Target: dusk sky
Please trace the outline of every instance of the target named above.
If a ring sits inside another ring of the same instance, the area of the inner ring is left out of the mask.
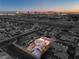
[[[26,11],[79,11],[79,0],[0,0],[0,11],[13,11],[17,10]]]

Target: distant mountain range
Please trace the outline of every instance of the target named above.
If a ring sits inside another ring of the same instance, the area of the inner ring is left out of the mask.
[[[0,11],[0,14],[9,13],[16,13],[16,11]]]
[[[79,12],[61,12],[49,11],[42,11],[44,12],[38,11],[26,11],[28,12],[22,11],[0,11],[0,14],[13,14],[20,13],[24,13],[28,14],[26,13],[38,14],[53,14],[57,13],[64,14],[79,14]]]

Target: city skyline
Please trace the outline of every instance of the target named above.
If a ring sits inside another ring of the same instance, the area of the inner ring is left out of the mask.
[[[62,12],[60,11],[69,12],[79,12],[79,0],[0,0],[0,11],[14,11],[18,10],[23,11],[55,11]]]

